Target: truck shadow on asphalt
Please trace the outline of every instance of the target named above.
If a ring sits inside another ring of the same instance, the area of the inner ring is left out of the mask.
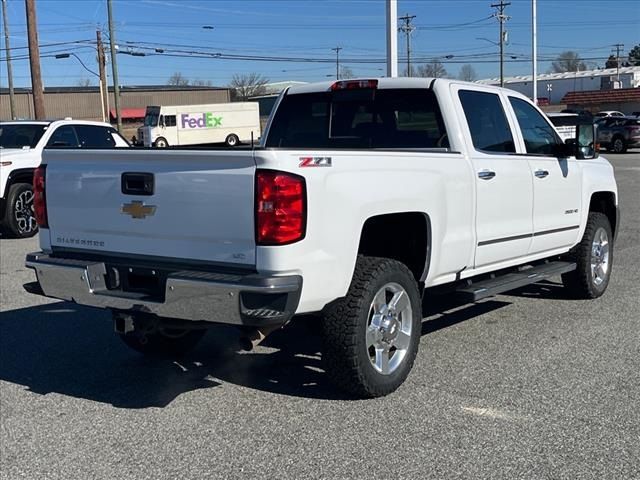
[[[183,393],[208,388],[213,396],[217,390],[211,388],[225,384],[245,387],[260,391],[291,396],[329,400],[346,400],[350,399],[330,385],[322,368],[321,355],[321,327],[317,318],[297,318],[285,328],[273,333],[253,352],[240,352],[233,348],[237,343],[238,333],[236,329],[223,326],[212,329],[194,352],[185,357],[173,360],[145,358],[130,350],[113,334],[109,312],[90,309],[66,302],[50,304],[0,312],[0,380],[24,386],[31,392],[42,395],[56,393],[90,400],[130,409],[166,406]],[[462,305],[446,298],[425,301],[422,335],[426,335],[503,307],[510,303],[494,300],[468,305]]]

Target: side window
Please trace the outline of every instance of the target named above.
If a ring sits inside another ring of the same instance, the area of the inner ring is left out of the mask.
[[[164,118],[165,126],[168,127],[175,127],[176,125],[176,115],[165,115]]]
[[[68,148],[79,148],[79,143],[76,134],[73,127],[69,125],[65,125],[58,128],[54,131],[47,144],[47,147]]]
[[[508,97],[516,115],[525,144],[526,150],[528,154],[543,155],[554,155],[554,147],[561,142],[556,132],[536,109],[527,102],[521,99],[513,97]]]
[[[512,133],[499,97],[497,94],[476,91],[460,90],[459,96],[470,131],[474,146],[477,150],[489,152],[515,153],[515,146]]]
[[[76,129],[80,143],[81,148],[94,148],[98,149],[107,148],[115,148],[115,142],[109,128],[92,125],[76,125]]]

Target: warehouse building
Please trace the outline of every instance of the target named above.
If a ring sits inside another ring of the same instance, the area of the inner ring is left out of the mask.
[[[230,92],[228,88],[202,86],[124,86],[120,88],[120,104],[123,121],[129,121],[136,122],[140,120],[140,116],[144,117],[144,109],[149,105],[182,105],[216,103],[226,103],[230,101]],[[102,120],[102,111],[99,87],[46,87],[44,93],[44,98],[46,117],[52,119],[70,117],[75,119],[94,120]],[[30,88],[16,88],[14,92],[17,119],[34,119],[33,104],[33,97]],[[9,93],[7,88],[1,88],[0,93],[0,120],[10,120],[10,110]],[[115,121],[113,88],[109,88],[109,107],[111,120]]]
[[[565,96],[570,92],[577,92],[607,90],[631,89],[640,87],[640,66],[622,67],[618,70],[614,68],[610,69],[599,69],[571,72],[538,74],[537,79],[538,103],[542,105],[549,104],[553,105],[562,103]],[[531,75],[504,78],[505,87],[512,89],[531,97],[533,88]],[[499,85],[501,81],[497,78],[478,80],[478,83],[492,85]]]

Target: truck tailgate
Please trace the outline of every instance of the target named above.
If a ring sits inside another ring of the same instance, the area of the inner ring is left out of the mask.
[[[43,161],[46,165],[46,192],[51,247],[114,254],[160,257],[250,266],[255,264],[254,215],[254,184],[255,164],[252,151],[232,151],[138,150],[132,149],[127,151],[55,150],[44,151]],[[152,182],[153,194],[145,195],[148,185],[141,190],[140,178]],[[122,177],[133,180],[125,186]]]

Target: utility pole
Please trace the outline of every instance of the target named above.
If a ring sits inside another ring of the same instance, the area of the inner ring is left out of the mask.
[[[617,80],[619,83],[620,79],[620,51],[624,46],[624,44],[619,43],[612,46],[616,49],[616,60]]]
[[[7,66],[8,82],[9,91],[10,111],[11,119],[14,120],[16,119],[15,103],[13,81],[10,44],[9,35],[9,30],[7,16],[7,7],[6,0],[2,0],[2,8],[5,42],[5,50],[6,48],[5,57]]]
[[[492,4],[491,7],[493,8],[497,8],[498,12],[494,16],[498,19],[500,28],[499,47],[500,45],[500,86],[504,88],[504,51],[505,37],[504,24],[510,17],[504,14],[504,9],[512,3],[508,2],[504,2],[504,0],[501,0],[499,4]]]
[[[27,22],[28,42],[31,76],[32,90],[35,120],[41,120],[45,119],[44,97],[42,80],[41,76],[40,61],[36,15],[35,6],[35,0],[25,0]]]
[[[399,18],[400,22],[401,20],[405,24],[400,26],[399,31],[405,32],[406,38],[407,60],[407,76],[410,77],[412,76],[411,67],[411,35],[416,28],[410,23],[417,16],[405,14],[405,16]]]
[[[108,85],[106,79],[105,64],[106,66],[105,58],[105,54],[100,30],[96,30],[97,52],[98,65],[99,69],[100,100],[102,104],[103,117],[103,121],[107,121],[110,115],[108,104]]]
[[[342,47],[337,46],[337,47],[331,49],[331,50],[336,52],[336,80],[338,80],[340,79],[339,70],[339,53],[341,49],[342,51]]]
[[[117,129],[120,133],[122,129],[122,123],[120,107],[120,100],[119,98],[120,94],[118,74],[117,63],[117,59],[116,61],[117,54],[115,46],[115,35],[113,27],[112,0],[107,0],[110,49],[111,60],[114,88],[114,104],[116,112],[117,125]]]

